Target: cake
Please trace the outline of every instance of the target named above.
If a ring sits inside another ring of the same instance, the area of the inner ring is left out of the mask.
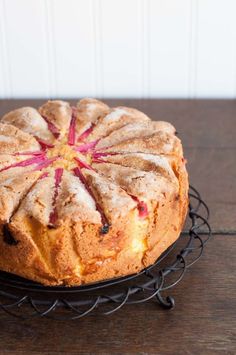
[[[19,108],[4,115],[0,122],[0,269],[4,271],[50,286],[62,285],[73,286],[115,278],[136,273],[153,264],[158,258],[179,236],[186,216],[188,205],[188,180],[181,142],[175,133],[175,129],[170,123],[162,121],[152,121],[147,115],[133,108],[123,107],[110,108],[103,102],[93,99],[86,98],[79,101],[75,107],[64,101],[48,101],[37,110],[30,107]]]

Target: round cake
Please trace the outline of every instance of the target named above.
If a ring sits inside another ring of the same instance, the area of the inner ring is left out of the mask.
[[[37,110],[31,107],[20,108],[3,115],[0,125],[0,269],[46,285],[79,285],[113,278],[136,273],[153,263],[179,236],[186,216],[188,205],[188,180],[181,142],[175,135],[175,128],[169,123],[161,121],[153,121],[143,113],[133,108],[123,107],[110,108],[104,102],[87,98],[79,101],[75,108],[65,101],[48,101]]]

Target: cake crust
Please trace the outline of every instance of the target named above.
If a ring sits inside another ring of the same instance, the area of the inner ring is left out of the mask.
[[[175,134],[175,129],[169,122],[153,121],[145,114],[135,109],[124,107],[110,108],[104,103],[94,99],[87,98],[79,101],[76,107],[71,107],[69,103],[58,100],[47,102],[37,110],[30,107],[20,108],[3,115],[0,125],[0,269],[49,286],[61,285],[74,286],[136,273],[153,263],[180,235],[185,219],[188,207],[188,177],[181,141]]]

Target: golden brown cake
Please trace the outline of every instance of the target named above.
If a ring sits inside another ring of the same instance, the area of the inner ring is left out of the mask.
[[[171,124],[161,121],[152,121],[143,113],[135,109],[125,107],[109,108],[106,104],[94,99],[82,99],[75,108],[62,101],[49,101],[38,109],[27,107],[17,109],[3,116],[0,125],[0,269],[48,285],[78,285],[135,273],[152,264],[179,236],[185,219],[188,203],[188,180],[181,142],[175,135],[175,129]]]

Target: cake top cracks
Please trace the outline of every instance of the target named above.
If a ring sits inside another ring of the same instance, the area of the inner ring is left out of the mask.
[[[0,125],[0,191],[4,198],[9,197],[10,202],[5,210],[0,212],[0,223],[8,223],[21,214],[26,214],[35,219],[45,226],[56,228],[60,221],[66,218],[100,224],[102,233],[107,233],[112,223],[128,213],[136,214],[140,220],[147,220],[152,199],[160,200],[169,192],[179,189],[175,166],[184,163],[181,141],[175,136],[175,129],[170,123],[161,121],[151,121],[149,117],[138,110],[126,107],[109,108],[104,102],[87,98],[79,101],[75,107],[66,102],[58,100],[47,102],[38,109],[25,107],[11,111],[2,117]],[[151,194],[145,193],[148,189],[152,190]],[[12,186],[10,191],[8,186]]]

